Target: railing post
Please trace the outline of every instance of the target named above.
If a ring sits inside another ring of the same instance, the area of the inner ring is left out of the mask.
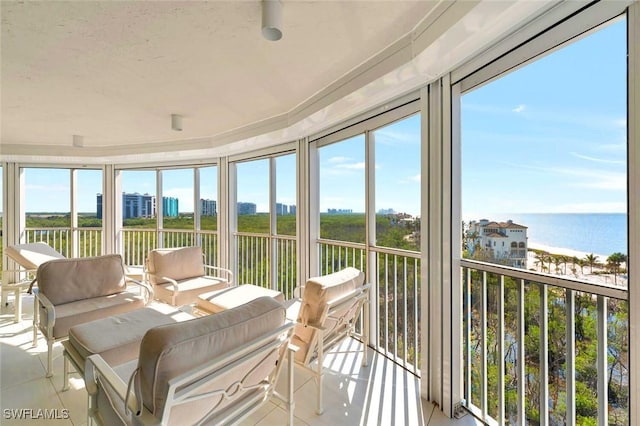
[[[576,426],[576,406],[575,399],[576,395],[575,382],[575,319],[575,290],[566,290],[566,340],[566,426]]]
[[[518,327],[517,340],[518,340],[517,369],[517,424],[524,425],[526,420],[525,387],[525,361],[525,341],[526,337],[525,332],[525,288],[524,279],[520,279],[518,289]]]
[[[548,357],[548,300],[547,287],[543,284],[539,284],[540,290],[540,327],[539,332],[540,343],[539,352],[540,372],[539,376],[540,404],[539,408],[540,426],[544,426],[548,425],[549,412],[548,407],[549,394],[548,383],[549,374],[548,373],[549,366]]]
[[[608,426],[608,388],[607,349],[608,345],[607,332],[607,304],[608,298],[603,296],[598,296],[597,301],[597,378],[598,403],[598,426]]]

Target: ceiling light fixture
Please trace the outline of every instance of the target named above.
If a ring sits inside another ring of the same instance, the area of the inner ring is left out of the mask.
[[[262,0],[262,34],[265,39],[272,41],[276,41],[282,39],[281,20],[281,4],[280,0]]]
[[[82,147],[84,146],[83,141],[83,136],[79,135],[73,135],[72,138],[73,142],[72,142],[74,147]]]
[[[177,131],[182,131],[182,116],[177,114],[171,114],[171,126],[172,130]]]

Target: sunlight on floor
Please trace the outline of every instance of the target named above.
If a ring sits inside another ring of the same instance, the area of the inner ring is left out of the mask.
[[[433,404],[420,399],[419,394],[420,383],[418,378],[376,352],[369,350],[369,367],[361,367],[361,347],[359,342],[349,339],[325,356],[324,405],[325,411],[321,416],[315,415],[316,385],[310,374],[300,369],[295,368],[295,425],[377,425],[381,424],[406,425],[480,425],[469,415],[460,420],[447,419]],[[78,374],[71,375],[69,391],[61,392],[63,371],[62,347],[59,343],[54,346],[54,376],[49,379],[45,378],[46,344],[41,337],[37,348],[31,348],[32,328],[33,296],[23,295],[23,321],[16,324],[13,320],[13,300],[9,300],[9,306],[2,306],[0,318],[0,358],[1,366],[0,387],[0,405],[3,415],[1,423],[5,425],[15,424],[24,425],[39,421],[7,419],[7,410],[32,409],[31,415],[36,416],[38,409],[46,409],[55,414],[55,419],[46,420],[46,424],[58,425],[83,425],[87,424],[86,395],[82,378]],[[248,425],[286,425],[287,415],[281,403],[272,400],[251,415],[243,424]],[[283,374],[277,388],[280,392],[284,391],[285,382]]]

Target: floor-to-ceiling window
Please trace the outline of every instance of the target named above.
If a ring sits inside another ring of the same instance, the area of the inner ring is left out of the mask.
[[[117,199],[115,204],[121,210],[122,228],[122,254],[127,265],[144,265],[148,252],[158,247],[157,228],[157,199],[156,170],[124,170],[120,172],[121,194],[115,194]]]
[[[290,298],[297,283],[296,204],[296,153],[278,153],[261,158],[234,162],[232,166],[235,170],[235,228],[233,231],[238,284],[248,283],[276,289],[283,292],[286,298]]]
[[[218,166],[198,167],[199,179],[199,199],[196,211],[199,219],[196,228],[199,229],[200,243],[206,256],[206,263],[210,265],[218,265],[217,254],[218,256],[218,240],[217,236],[219,211],[218,204]]]
[[[26,229],[24,234],[26,242],[43,241],[68,257],[83,257],[102,254],[102,212],[99,194],[102,186],[102,171],[93,169],[45,168],[35,167],[26,167],[21,170],[24,175],[24,209]]]
[[[102,206],[97,204],[97,196],[102,192],[103,174],[101,170],[89,169],[76,169],[74,178],[75,194],[74,209],[78,218],[73,228],[74,238],[77,242],[77,256],[82,257],[102,255],[103,247],[102,243],[103,229],[103,217]]]
[[[120,171],[122,197],[121,201],[124,261],[130,265],[140,265],[144,263],[149,250],[161,247],[172,248],[198,245],[202,247],[207,264],[216,266],[218,262],[217,220],[218,216],[218,166],[167,168],[128,170]]]
[[[365,271],[372,285],[373,343],[377,349],[415,373],[419,374],[420,288],[421,130],[417,104],[413,103],[361,122],[353,127],[333,133],[314,142],[318,160],[315,167],[317,178],[317,212],[312,211],[319,229],[319,239],[312,242],[317,250],[317,274],[327,274],[349,266]]]
[[[461,130],[462,244],[464,299],[465,404],[480,417],[503,424],[629,424],[629,339],[627,282],[628,235],[627,110],[627,19],[622,15],[571,39],[561,46],[549,45],[537,51],[544,42],[537,40],[513,53],[514,59],[532,51],[530,60],[502,74],[485,76],[485,84],[464,90],[461,99]]]

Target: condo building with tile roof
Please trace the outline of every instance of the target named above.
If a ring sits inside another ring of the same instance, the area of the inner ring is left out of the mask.
[[[515,267],[526,268],[527,250],[527,227],[522,225],[517,224],[510,220],[506,222],[498,222],[482,219],[478,221],[470,221],[467,233],[467,249],[470,255],[478,255],[480,250],[484,255],[482,259],[493,262]]]

